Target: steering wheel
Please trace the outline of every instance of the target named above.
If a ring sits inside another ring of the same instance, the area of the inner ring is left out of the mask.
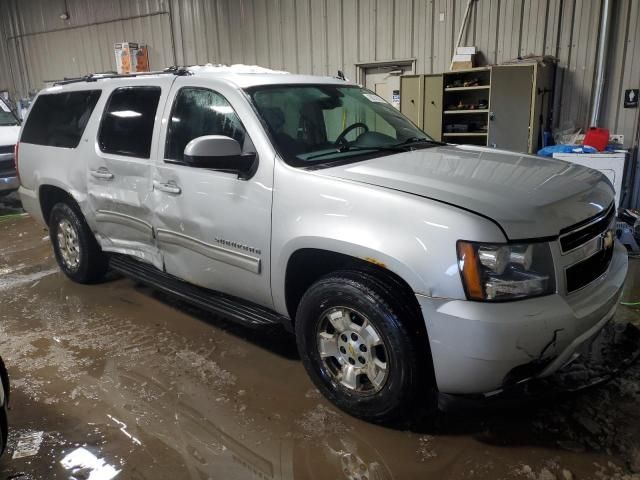
[[[336,145],[347,144],[346,138],[346,134],[347,135],[353,130],[357,128],[363,128],[365,131],[365,133],[369,131],[369,127],[364,123],[360,122],[357,122],[352,124],[347,127],[339,134],[334,143]]]

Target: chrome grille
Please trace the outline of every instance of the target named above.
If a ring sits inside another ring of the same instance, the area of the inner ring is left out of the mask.
[[[566,269],[566,287],[568,293],[578,290],[586,286],[601,276],[607,271],[613,255],[613,246],[602,250],[587,259],[572,266]]]
[[[559,237],[562,252],[567,253],[585,244],[600,235],[608,229],[613,221],[615,214],[613,203],[605,212],[577,224],[562,230]]]
[[[588,285],[606,273],[613,257],[615,234],[613,227],[615,219],[615,209],[613,203],[605,212],[562,230],[559,239],[562,254],[575,253],[566,256],[574,261],[564,269],[567,294],[576,291]]]

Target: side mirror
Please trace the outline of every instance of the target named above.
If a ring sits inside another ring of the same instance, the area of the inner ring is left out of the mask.
[[[219,135],[208,135],[193,139],[186,146],[184,152],[184,163],[192,167],[212,169],[226,172],[237,173],[239,179],[247,180],[253,172],[256,164],[256,153],[248,153],[242,154],[240,143],[230,137]]]

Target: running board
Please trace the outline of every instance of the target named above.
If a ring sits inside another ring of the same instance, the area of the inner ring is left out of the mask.
[[[110,265],[112,269],[126,276],[134,279],[155,289],[162,291],[198,307],[238,323],[252,327],[261,327],[269,325],[282,324],[287,328],[291,320],[266,308],[239,298],[193,285],[161,271],[153,266],[126,255],[118,254],[110,254]]]

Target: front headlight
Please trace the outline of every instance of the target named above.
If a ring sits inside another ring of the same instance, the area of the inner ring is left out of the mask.
[[[510,244],[491,244],[470,242],[459,240],[457,244],[458,262],[467,298],[472,300],[493,301],[511,300],[550,294],[555,292],[555,274],[549,243]]]

